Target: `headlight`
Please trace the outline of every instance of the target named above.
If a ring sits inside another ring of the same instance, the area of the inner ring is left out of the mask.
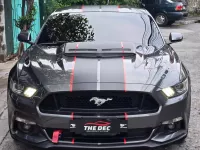
[[[178,92],[176,93],[180,95],[181,94],[185,93],[188,89],[188,79],[185,80],[181,83],[175,86],[174,85],[175,91]]]
[[[24,86],[21,85],[11,79],[10,82],[10,88],[12,91],[13,92],[17,94],[22,94],[24,89]]]
[[[171,87],[166,88],[162,89],[163,93],[168,97],[173,97],[175,94],[175,92],[173,88]]]
[[[24,91],[24,96],[28,97],[29,98],[33,96],[33,95],[38,91],[34,88],[29,87],[25,89],[27,90]]]
[[[37,89],[30,87],[26,87],[26,88],[22,85],[16,82],[11,79],[10,82],[10,88],[12,91],[13,92],[16,94],[17,94],[30,98],[35,95],[35,94],[37,91]]]
[[[162,92],[169,98],[173,97],[178,96],[184,93],[188,90],[188,79],[187,79],[182,82],[172,87],[170,87],[162,89]]]

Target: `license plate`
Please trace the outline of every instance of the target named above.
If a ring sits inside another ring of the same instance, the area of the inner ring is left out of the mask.
[[[128,128],[128,125],[126,120],[112,119],[77,119],[78,120],[74,120],[70,121],[70,131],[76,133],[74,134],[79,134],[87,136],[88,135],[94,136],[99,135],[106,135],[113,136],[118,134],[122,132],[127,132]]]

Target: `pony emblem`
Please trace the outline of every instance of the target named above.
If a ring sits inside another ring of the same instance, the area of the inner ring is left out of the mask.
[[[90,99],[90,102],[94,101],[95,103],[93,104],[97,104],[95,105],[100,106],[104,104],[105,102],[113,100],[111,99],[113,98],[101,99],[103,98],[94,97]]]

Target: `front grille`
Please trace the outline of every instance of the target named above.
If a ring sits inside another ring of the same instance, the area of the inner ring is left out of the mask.
[[[42,102],[39,107],[41,112],[46,113],[57,113],[62,114],[62,113],[66,114],[66,112],[94,113],[95,112],[107,113],[111,112],[113,113],[118,112],[122,113],[126,112],[145,113],[150,113],[157,112],[159,108],[159,106],[152,96],[146,93],[130,92],[125,92],[99,91],[101,92],[95,91],[89,91],[87,92],[75,92],[57,93],[48,95]],[[95,105],[95,100],[91,101],[90,100],[95,97],[97,97],[102,99],[102,101],[106,99],[105,103],[101,104],[97,103]]]
[[[121,133],[115,136],[88,136],[78,135],[74,133],[70,132],[70,130],[66,129],[63,130],[59,129],[53,129],[49,128],[45,129],[46,132],[49,137],[52,138],[54,130],[61,130],[62,132],[61,137],[60,135],[60,140],[63,141],[71,141],[73,138],[76,139],[76,142],[93,143],[106,143],[121,142],[126,138],[127,140],[134,141],[142,141],[148,139],[153,131],[153,129],[152,128],[148,128],[140,129],[141,128],[135,129],[129,129],[127,133]]]

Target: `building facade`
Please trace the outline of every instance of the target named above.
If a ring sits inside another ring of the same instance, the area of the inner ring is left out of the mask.
[[[5,19],[4,15],[5,17],[4,5],[4,1],[2,0],[0,0],[0,63],[2,60],[3,62],[7,53],[6,45],[5,32]]]
[[[189,11],[191,12],[200,13],[200,0],[190,0],[188,1],[189,7]]]

